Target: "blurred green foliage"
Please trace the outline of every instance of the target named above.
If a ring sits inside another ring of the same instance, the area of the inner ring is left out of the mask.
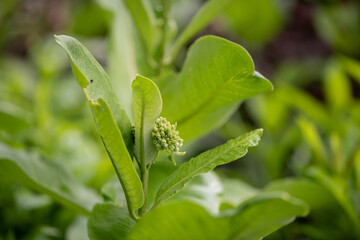
[[[258,148],[250,152],[243,161],[216,169],[219,175],[228,177],[222,184],[224,188],[230,189],[234,194],[221,196],[226,200],[221,209],[237,206],[248,196],[252,196],[261,189],[271,192],[280,190],[305,201],[311,208],[310,215],[295,222],[271,235],[267,239],[357,239],[360,235],[360,144],[359,140],[360,116],[359,88],[360,78],[360,2],[353,0],[293,1],[268,0],[254,1],[236,0],[230,6],[198,34],[189,33],[187,40],[192,40],[203,34],[216,34],[240,43],[250,50],[257,68],[274,83],[276,91],[253,98],[239,107],[230,120],[215,132],[192,145],[188,151],[189,157],[257,127],[264,127],[264,135]],[[93,54],[107,69],[120,100],[128,112],[131,108],[130,97],[132,76],[136,73],[157,77],[159,84],[172,78],[172,74],[159,73],[144,56],[146,51],[153,51],[155,59],[162,54],[161,49],[153,50],[151,44],[143,46],[139,37],[147,33],[136,32],[129,12],[125,10],[122,1],[115,3],[109,0],[87,1],[52,1],[38,0],[34,1],[0,0],[0,142],[16,152],[31,152],[49,160],[52,165],[59,165],[67,169],[81,187],[88,187],[101,193],[105,198],[123,202],[123,196],[117,196],[110,184],[114,176],[112,168],[95,130],[95,125],[85,99],[70,72],[64,54],[54,43],[52,35],[63,33],[77,36],[87,47],[94,49]],[[8,171],[0,176],[0,239],[87,239],[86,218],[60,205],[37,190],[30,190],[6,178]],[[172,39],[189,24],[189,20],[202,5],[204,1],[177,0],[169,1],[152,0],[152,6],[157,17],[172,16],[166,23],[168,29],[166,38]],[[179,198],[198,192],[197,200],[212,206],[214,202],[210,196],[217,195],[206,189],[202,193],[196,185],[196,181],[207,183],[211,180],[196,179]],[[152,177],[155,186],[150,188],[150,194],[155,195],[155,190],[170,166],[160,164]],[[177,69],[182,66],[185,50],[179,49],[179,57],[174,59]],[[94,209],[105,208],[111,211],[114,206],[100,205]],[[131,52],[133,46],[144,51]],[[121,64],[127,71],[118,71]],[[122,77],[129,81],[116,81]]]

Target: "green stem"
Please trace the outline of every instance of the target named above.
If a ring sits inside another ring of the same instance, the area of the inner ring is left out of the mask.
[[[131,211],[129,211],[131,217],[136,221],[137,221],[141,218],[138,216],[137,216],[135,212]]]
[[[148,185],[149,173],[149,169],[145,167],[141,172],[142,174],[141,178],[143,185],[143,189],[144,195],[145,197],[143,206],[140,208],[139,215],[142,216],[145,214],[147,209],[146,210],[147,197]]]
[[[141,207],[139,212],[140,216],[143,216],[147,211],[146,207],[147,197],[148,185],[149,175],[149,171],[152,163],[157,159],[159,153],[158,149],[153,159],[147,168],[145,165],[145,161],[144,160],[142,165],[141,172],[141,178],[143,185],[143,189],[144,195],[145,197],[143,206]]]

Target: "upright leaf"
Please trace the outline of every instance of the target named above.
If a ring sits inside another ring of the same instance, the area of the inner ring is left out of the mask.
[[[206,36],[196,41],[189,50],[187,59],[181,72],[177,78],[172,80],[162,91],[162,95],[164,100],[163,115],[167,117],[169,121],[178,123],[178,129],[182,137],[185,141],[195,139],[218,127],[225,122],[236,109],[240,101],[255,95],[272,89],[272,84],[254,71],[254,65],[251,58],[245,49],[236,44],[218,37],[210,36]]]
[[[360,81],[360,63],[359,61],[348,57],[343,55],[339,55],[338,58],[342,66],[347,72],[350,75],[359,83]]]
[[[315,154],[316,158],[319,162],[317,162],[327,168],[327,164],[329,164],[328,159],[328,153],[326,148],[322,140],[319,132],[315,125],[304,117],[298,117],[296,120],[299,126],[301,131],[304,138],[312,148]]]
[[[159,204],[162,201],[172,196],[177,192],[184,188],[185,184],[194,177],[200,174],[203,174],[208,172],[215,168],[216,166],[228,163],[244,156],[247,152],[249,147],[256,146],[260,140],[263,131],[262,129],[258,129],[253,131],[239,137],[235,139],[230,140],[226,143],[220,146],[208,151],[201,154],[180,166],[180,167],[167,178],[158,191],[156,197],[155,201],[155,205]]]
[[[306,92],[296,88],[290,87],[284,87],[274,92],[274,96],[287,105],[288,105],[304,113],[312,119],[326,128],[329,124],[328,114],[324,105],[316,99]]]
[[[160,92],[155,83],[149,79],[142,76],[138,75],[134,81],[132,85],[133,91],[133,106],[135,126],[135,154],[138,160],[146,165],[150,164],[154,159],[157,150],[154,144],[153,145],[151,134],[155,120],[157,119],[161,112],[162,106],[162,101]]]
[[[1,179],[6,178],[20,183],[35,190],[48,195],[57,201],[77,212],[88,215],[95,203],[100,201],[100,197],[92,191],[81,185],[63,166],[56,162],[44,160],[37,155],[21,150],[12,148],[3,144],[0,144],[0,173]]]
[[[134,34],[134,27],[130,14],[127,10],[125,5],[122,0],[97,0],[98,3],[110,13],[112,17],[109,28],[109,35],[107,39],[107,54],[108,66],[107,71],[112,82],[116,93],[130,119],[132,115],[131,94],[131,85],[132,81],[135,77],[138,70],[135,53],[137,49]]]
[[[344,211],[347,215],[350,220],[352,221],[354,229],[356,229],[357,234],[360,236],[360,220],[356,210],[349,195],[346,190],[348,184],[344,180],[336,176],[332,176],[323,170],[316,167],[312,167],[307,170],[306,174],[314,179],[328,190],[342,207]]]
[[[235,0],[208,0],[204,5],[196,14],[191,21],[176,40],[171,50],[170,56],[168,56],[167,62],[171,62],[176,56],[181,48],[193,37],[207,25],[232,2]]]
[[[327,102],[330,106],[336,110],[342,110],[348,106],[352,104],[352,90],[350,81],[347,77],[345,73],[336,62],[332,62],[328,67],[325,76],[325,83],[324,88]]]
[[[131,240],[140,239],[171,239],[176,240],[180,239],[215,240],[235,239],[248,240],[254,240],[261,239],[266,236],[291,222],[298,216],[304,216],[308,213],[308,208],[302,201],[295,199],[284,193],[272,193],[268,194],[261,194],[247,201],[238,208],[221,215],[212,216],[199,206],[189,202],[180,202],[165,204],[151,211],[138,222],[127,238]]]
[[[98,4],[100,5],[109,12],[111,16],[111,20],[109,23],[109,35],[107,39],[107,58],[108,66],[107,71],[112,82],[115,91],[121,103],[128,115],[131,120],[132,118],[132,95],[131,86],[132,82],[135,78],[137,73],[144,75],[152,75],[151,68],[148,63],[147,58],[146,48],[143,43],[140,34],[138,33],[130,12],[127,9],[124,0],[97,0]]]
[[[103,98],[108,104],[116,124],[120,130],[129,152],[132,153],[132,146],[133,148],[131,133],[131,124],[128,117],[119,102],[114,92],[108,76],[101,66],[86,48],[78,41],[71,37],[62,35],[55,37],[58,44],[63,47],[69,56],[74,74],[79,84],[82,88],[89,102],[97,102],[98,98]]]
[[[135,22],[146,47],[147,47],[148,53],[152,53],[156,44],[158,31],[156,24],[156,20],[151,4],[148,0],[125,0],[127,6],[132,15]]]
[[[144,201],[144,195],[142,189],[142,184],[132,162],[132,158],[126,148],[126,146],[122,136],[112,116],[110,108],[103,98],[99,98],[97,102],[90,102],[90,104],[97,126],[99,132],[102,138],[103,142],[112,162],[125,193],[128,207],[130,212],[133,212],[141,207]]]

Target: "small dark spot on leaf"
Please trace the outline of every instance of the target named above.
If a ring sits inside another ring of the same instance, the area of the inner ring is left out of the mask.
[[[91,79],[90,82],[92,83],[94,80]]]

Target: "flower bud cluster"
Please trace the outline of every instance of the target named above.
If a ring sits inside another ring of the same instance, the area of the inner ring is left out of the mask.
[[[165,119],[167,118],[160,117],[155,121],[153,130],[152,131],[152,136],[154,145],[160,150],[167,150],[175,153],[179,152],[181,147],[183,143],[183,139],[180,138],[179,133],[180,132],[176,131],[177,124],[169,124],[171,123]]]

